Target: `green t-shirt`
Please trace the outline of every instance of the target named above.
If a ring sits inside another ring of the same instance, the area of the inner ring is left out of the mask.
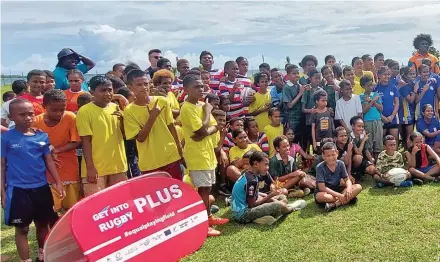
[[[327,92],[328,97],[327,106],[328,107],[333,109],[333,112],[335,112],[336,104],[337,99],[339,98],[339,94],[336,93],[332,85],[326,85],[322,88]]]
[[[319,87],[315,87],[310,90],[306,90],[303,95],[301,101],[305,108],[307,109],[311,109],[315,107],[316,105],[316,104],[313,97],[314,92],[322,88],[318,86]],[[311,114],[305,114],[306,116],[306,125],[311,125]]]
[[[298,95],[299,93],[300,85],[296,83],[297,84],[294,84],[289,81],[285,85],[283,89],[282,94],[283,103],[289,103],[293,101]],[[299,123],[302,117],[301,106],[301,99],[299,99],[297,103],[291,108],[290,109],[286,106],[284,107],[285,111],[285,115],[288,119],[289,122],[297,122]]]

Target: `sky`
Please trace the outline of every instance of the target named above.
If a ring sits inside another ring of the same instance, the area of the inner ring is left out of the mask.
[[[313,54],[318,58],[320,66],[324,63],[324,56],[331,54],[344,64],[350,64],[352,57],[383,52],[386,58],[391,58],[406,64],[413,51],[412,40],[419,33],[431,34],[435,44],[440,49],[440,1],[425,2],[358,1],[342,2],[329,1],[321,2],[282,2],[278,1],[256,2],[219,2],[215,1],[193,2],[116,2],[94,1],[29,2],[1,1],[1,70],[3,74],[24,74],[33,69],[54,69],[57,61],[56,54],[65,46],[96,61],[96,66],[90,73],[106,73],[114,63],[134,61],[144,68],[149,67],[148,50],[158,47],[175,65],[176,57],[189,59],[191,66],[198,66],[200,52],[207,49],[214,54],[214,68],[222,68],[225,62],[244,55],[249,61],[249,68],[255,70],[262,61],[262,54],[271,67],[284,67],[286,55],[291,58],[291,63],[298,64],[304,55]]]

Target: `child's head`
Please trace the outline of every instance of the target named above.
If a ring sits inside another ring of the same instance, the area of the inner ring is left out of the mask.
[[[360,83],[361,87],[365,89],[367,92],[371,92],[373,91],[375,86],[374,85],[373,80],[369,75],[365,75],[360,78]]]
[[[234,61],[238,64],[239,75],[245,76],[247,74],[248,70],[248,60],[245,58],[241,56]]]
[[[172,66],[170,60],[166,58],[160,58],[157,63],[157,68],[160,69],[158,70],[163,69],[171,71],[172,70]]]
[[[400,71],[400,67],[398,62],[394,60],[393,60],[388,63],[388,67],[391,71],[391,75],[393,78],[399,75]]]
[[[117,93],[119,89],[120,89],[127,86],[126,85],[124,81],[120,78],[119,78],[114,75],[110,74],[106,77],[112,82],[113,90],[114,88],[114,93]]]
[[[173,80],[174,82],[174,74],[170,71],[166,69],[160,69],[154,73],[152,81],[154,86],[157,88],[161,88],[167,93],[171,91]]]
[[[268,85],[270,80],[270,74],[265,72],[259,72],[254,75],[254,81],[256,86],[260,87],[260,89],[267,90]]]
[[[363,69],[363,60],[359,57],[354,57],[352,60],[352,66],[356,72],[362,71]]]
[[[344,79],[349,80],[352,85],[354,84],[355,75],[354,72],[354,68],[350,66],[346,66],[345,68],[344,66],[343,72],[342,70]]]
[[[44,70],[44,71],[46,74],[46,83],[45,85],[44,92],[51,90],[55,88],[55,84],[54,75],[52,71],[48,70]]]
[[[77,99],[77,103],[78,109],[85,105],[89,103],[93,100],[93,96],[91,94],[87,93],[84,93],[80,95]]]
[[[243,129],[244,125],[243,120],[242,118],[232,118],[229,122],[230,126],[230,130],[232,131],[236,130]]]
[[[420,78],[422,81],[426,81],[429,77],[430,73],[429,67],[427,65],[423,64],[418,67],[418,72],[420,76]]]
[[[257,151],[255,152],[253,152],[249,159],[249,163],[252,168],[259,174],[265,174],[268,172],[269,168],[269,161],[268,157],[265,153]]]
[[[352,126],[352,130],[355,135],[356,136],[357,136],[361,135],[364,131],[364,122],[362,117],[358,116],[355,116],[350,119],[350,125]]]
[[[67,106],[67,100],[63,90],[54,89],[46,92],[43,97],[43,107],[45,108],[48,119],[53,120],[51,121],[59,122],[64,114],[65,111]]]
[[[421,64],[427,65],[431,71],[432,61],[428,58],[423,58]]]
[[[70,90],[73,92],[77,92],[81,91],[81,87],[83,82],[84,82],[84,76],[82,72],[80,70],[76,69],[72,69],[67,72],[67,77],[69,84]]]
[[[215,109],[211,112],[215,120],[216,120],[218,129],[223,129],[226,125],[226,112],[223,111],[218,109]]]
[[[24,80],[20,80],[15,80],[12,84],[12,91],[18,96],[24,95],[24,94],[29,92],[29,87],[28,83]]]
[[[243,149],[247,148],[248,144],[248,137],[244,129],[240,128],[232,131],[232,135],[234,143],[241,149]]]
[[[384,54],[382,53],[377,53],[374,57],[374,64],[376,68],[378,68],[385,65],[384,62]]]
[[[308,74],[310,81],[310,85],[313,87],[317,87],[321,84],[322,80],[322,76],[320,72],[315,69],[311,69],[308,73]]]
[[[387,85],[389,81],[391,75],[390,72],[389,68],[385,66],[378,68],[377,74],[379,79],[380,84]]]
[[[385,150],[390,153],[394,153],[396,151],[397,147],[397,143],[395,137],[392,135],[388,135],[384,137],[384,142],[383,140]]]
[[[270,74],[270,69],[271,69],[269,64],[267,63],[263,63],[259,65],[259,72],[261,73],[265,72],[264,73]]]
[[[11,120],[15,122],[15,127],[21,129],[26,129],[31,127],[34,120],[34,110],[31,102],[26,99],[21,98],[17,98],[17,99],[12,100],[9,106],[9,116],[8,116]]]
[[[248,136],[252,136],[253,137],[258,136],[259,131],[257,122],[256,121],[254,118],[246,118],[244,124],[244,130],[247,132]]]
[[[250,169],[250,165],[249,161],[251,156],[255,151],[254,150],[250,150],[244,154],[242,160],[243,168],[244,170],[248,170]]]
[[[400,69],[400,74],[403,80],[407,83],[412,83],[416,78],[416,74],[415,70],[410,67],[405,66]]]
[[[340,126],[336,128],[334,132],[334,136],[336,140],[337,143],[343,144],[345,145],[347,143],[348,139],[347,130],[342,126]]]
[[[432,118],[434,114],[433,106],[430,104],[425,104],[424,106],[423,104],[422,111],[422,115],[423,115],[425,119],[432,119]]]
[[[16,94],[12,91],[5,91],[7,92],[3,93],[2,98],[3,102],[6,102],[15,98],[16,98]]]
[[[321,73],[324,78],[327,82],[327,83],[332,84],[334,83],[334,75],[333,71],[332,66],[328,65],[326,65],[321,68]]]
[[[235,78],[237,77],[239,71],[238,68],[238,64],[234,61],[227,61],[224,65],[224,69],[225,73],[228,77]]]
[[[114,64],[112,68],[112,74],[117,77],[121,79],[122,79],[122,78],[124,74],[125,66],[126,68],[125,64],[121,63],[116,63],[118,64]]]
[[[278,70],[271,69],[274,71],[271,71],[271,78],[273,82],[278,88],[282,88],[284,85],[283,77],[281,72],[277,69]]]
[[[203,67],[206,70],[210,70],[212,66],[214,63],[213,54],[212,56],[211,52],[204,50],[206,51],[202,51],[199,58],[200,58],[200,63]]]
[[[121,95],[125,97],[129,102],[130,103],[134,102],[135,100],[135,96],[133,92],[127,87],[123,87],[119,89],[116,93]]]
[[[334,64],[336,64],[336,60],[335,56],[331,55],[327,55],[324,60],[325,61],[325,65],[327,66],[331,66],[330,67]]]
[[[432,38],[430,34],[419,34],[414,38],[413,43],[414,48],[418,50],[419,52],[423,53],[427,53],[429,49],[430,46],[432,46],[433,42]]]
[[[211,78],[211,76],[209,72],[205,70],[200,71],[201,79],[204,85],[208,87],[209,87],[210,82]]]
[[[424,143],[424,139],[423,135],[419,132],[416,131],[411,134],[409,138],[413,146],[416,146],[420,148],[423,143]]]
[[[323,158],[325,163],[332,166],[335,165],[338,158],[338,152],[336,146],[333,142],[328,142],[323,145],[321,149]]]
[[[332,67],[333,73],[335,78],[339,80],[342,78],[343,74],[341,66],[338,64],[334,64]]]
[[[351,82],[348,80],[345,79],[341,81],[340,86],[341,92],[343,97],[347,99],[351,98],[353,90]]]
[[[127,64],[124,70],[124,80],[127,81],[126,76],[127,78],[128,73],[132,71],[133,70],[137,69],[140,70],[140,67],[135,63],[131,62]]]
[[[189,61],[186,59],[179,59],[176,64],[177,68],[178,73],[179,72],[181,80],[186,75],[190,68]]]
[[[298,81],[299,77],[299,67],[296,65],[291,64],[287,66],[286,65],[287,80],[292,81],[290,82],[296,83]]]
[[[320,89],[313,93],[313,97],[318,109],[324,109],[326,106],[327,108],[327,103],[328,99],[326,90]]]
[[[203,96],[204,89],[204,85],[202,81],[199,76],[193,75],[188,74],[183,80],[183,85],[185,90],[188,95],[188,99],[190,99],[194,101],[200,100]]]
[[[229,112],[230,110],[230,102],[229,97],[225,95],[222,95],[219,97],[220,101],[219,109],[224,110],[222,111]]]
[[[293,143],[295,138],[295,134],[292,128],[288,127],[289,128],[285,128],[284,133],[284,134],[288,139],[289,143]]]
[[[46,74],[44,71],[35,69],[30,71],[27,75],[27,79],[30,90],[30,94],[33,96],[39,96],[43,92],[45,88],[46,78]]]
[[[108,78],[104,76],[99,75],[91,78],[90,83],[90,90],[94,97],[94,103],[99,106],[104,107],[108,105],[111,101],[113,97],[113,90],[112,83]]]
[[[220,101],[219,97],[217,95],[213,94],[207,94],[206,96],[206,100],[212,105],[214,109],[219,109]]]
[[[272,126],[279,126],[281,122],[280,119],[280,110],[278,108],[274,107],[272,108],[270,108],[268,112],[268,116],[271,121]]]
[[[290,151],[290,144],[288,139],[286,136],[282,135],[283,136],[276,137],[273,142],[273,145],[276,151],[280,153],[281,156],[285,156],[289,155]]]
[[[318,61],[316,57],[312,55],[307,55],[305,56],[304,56],[299,65],[303,68],[305,74],[308,74],[311,70],[316,69],[317,65],[318,65]]]
[[[324,144],[329,142],[334,143],[334,142],[333,138],[329,137],[325,137],[321,139],[320,144],[323,145],[324,145]]]
[[[363,64],[364,69],[369,71],[373,69],[374,62],[372,57],[368,54],[364,54],[361,58],[362,58]]]
[[[142,70],[138,69],[133,69],[126,76],[128,88],[134,93],[135,97],[140,99],[145,98],[149,96],[150,88],[150,81],[148,76],[146,72]]]

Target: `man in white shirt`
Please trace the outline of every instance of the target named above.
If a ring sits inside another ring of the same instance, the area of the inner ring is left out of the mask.
[[[350,119],[355,116],[362,116],[362,107],[361,102],[359,96],[353,94],[353,88],[350,81],[344,79],[340,84],[342,94],[341,98],[337,100],[336,105],[335,120],[339,120],[339,122],[342,126],[346,128],[348,134],[351,130]]]

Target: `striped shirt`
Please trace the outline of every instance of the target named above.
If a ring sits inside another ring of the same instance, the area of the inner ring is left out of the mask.
[[[243,102],[241,98],[241,93],[243,89],[243,86],[241,86],[237,88],[236,87],[233,100],[230,105],[230,111],[226,113],[228,117],[233,118],[237,117],[241,117],[245,115],[245,111],[243,106]],[[232,82],[228,80],[224,81],[226,82],[221,82],[219,87],[220,95],[225,96],[229,96],[232,91],[234,86],[237,81],[241,82],[237,79],[236,81]]]
[[[265,133],[263,132],[259,132],[258,134],[258,138],[255,144],[259,146],[262,151],[268,155],[269,153],[269,144],[268,139]]]
[[[228,155],[229,155],[229,149],[235,146],[235,143],[233,141],[232,132],[228,132],[225,137],[222,148],[224,152]]]
[[[220,81],[221,79],[224,75],[224,71],[219,69],[215,69],[209,71],[211,77],[209,85],[211,89],[213,89],[217,94],[219,91]]]

